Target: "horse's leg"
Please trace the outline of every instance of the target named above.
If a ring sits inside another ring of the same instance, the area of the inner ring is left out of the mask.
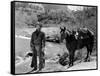
[[[71,53],[69,53],[69,68],[71,65],[71,60],[72,62],[71,58],[72,59],[71,57]]]
[[[80,50],[81,60],[80,62],[82,62],[83,59],[82,56],[83,58],[82,51],[84,49]]]
[[[90,57],[93,49],[93,43],[90,43],[92,44],[88,45],[89,54],[88,61],[90,61]]]
[[[70,50],[69,55],[69,67],[73,66],[72,65],[72,52]]]
[[[93,43],[94,45],[93,41],[90,45],[90,55],[91,55],[93,48]]]
[[[74,58],[74,51],[72,49],[69,56],[69,67],[73,66]]]
[[[92,51],[93,47],[92,45],[90,48],[89,46],[89,54],[88,61],[90,61]]]
[[[74,59],[75,51],[73,49],[72,56],[72,65],[73,67]]]
[[[88,45],[87,48],[87,55],[85,59],[85,62],[90,61],[90,50]]]

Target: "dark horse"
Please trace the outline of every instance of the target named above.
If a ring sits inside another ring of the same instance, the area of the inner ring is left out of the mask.
[[[85,61],[90,61],[90,56],[93,48],[94,40],[94,35],[91,31],[87,29],[87,30],[83,28],[84,29],[82,29],[75,31],[69,31],[67,28],[67,30],[62,32],[61,35],[62,38],[60,39],[65,39],[66,43],[66,46],[69,52],[69,67],[73,66],[74,59],[74,55],[75,51],[83,48],[84,47],[88,48],[87,49],[87,55],[85,59]]]

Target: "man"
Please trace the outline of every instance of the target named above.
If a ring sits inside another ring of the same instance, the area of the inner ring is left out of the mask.
[[[42,32],[41,31],[42,24],[38,23],[37,23],[36,27],[36,31],[32,33],[31,39],[30,43],[31,49],[33,53],[31,65],[32,69],[33,67],[35,68],[31,71],[33,71],[37,70],[37,55],[39,58],[39,70],[40,70],[44,67],[45,61],[44,56],[44,52],[43,48],[45,47],[45,34]]]

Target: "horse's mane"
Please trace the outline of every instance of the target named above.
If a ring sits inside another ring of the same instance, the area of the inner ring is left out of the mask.
[[[65,33],[66,35],[66,37],[65,38],[68,43],[73,42],[71,41],[75,40],[75,36],[73,32],[74,31],[69,31]]]
[[[68,29],[64,30],[60,30],[62,31],[60,32],[63,38],[61,39],[65,39],[67,42],[68,43],[73,42],[71,41],[75,40],[75,32]]]

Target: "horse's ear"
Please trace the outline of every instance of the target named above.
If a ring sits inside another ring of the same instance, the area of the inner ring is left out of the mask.
[[[65,26],[64,29],[65,30],[66,30]]]
[[[60,29],[62,30],[61,26]]]
[[[70,31],[67,29],[66,28],[66,33],[70,34]]]
[[[71,33],[71,31],[67,29],[68,33]]]

